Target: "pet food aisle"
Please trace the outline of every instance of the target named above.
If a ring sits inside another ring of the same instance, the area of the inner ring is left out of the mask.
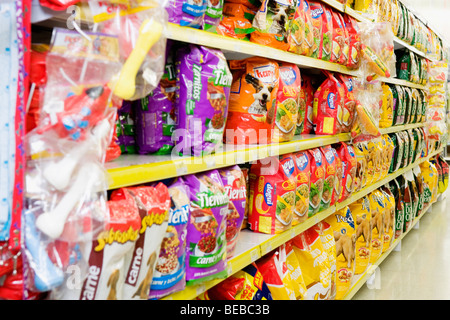
[[[408,237],[413,237],[422,220],[431,215],[430,208],[443,207],[449,172],[443,153],[447,145],[447,44],[428,22],[400,0],[311,1],[307,0],[82,0],[5,0],[0,3],[1,64],[7,75],[1,79],[5,100],[0,135],[0,195],[0,300],[342,300],[355,298],[367,282],[372,285],[383,262],[396,255]]]

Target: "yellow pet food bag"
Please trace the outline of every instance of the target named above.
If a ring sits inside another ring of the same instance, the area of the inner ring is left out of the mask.
[[[365,196],[360,199],[356,201],[349,205],[349,209],[351,213],[353,220],[355,223],[355,270],[356,275],[362,274],[366,269],[369,263],[370,259],[372,239],[371,220],[371,213],[369,200],[367,196]]]
[[[386,252],[390,247],[392,243],[394,234],[395,216],[395,208],[396,204],[394,195],[392,193],[389,187],[384,186],[379,189],[383,194],[385,198],[385,205],[386,205],[384,221],[384,225],[385,231],[384,229],[383,246],[382,253]]]
[[[370,258],[369,262],[372,264],[376,262],[381,255],[383,247],[384,235],[384,231],[385,227],[384,225],[386,205],[386,200],[383,193],[379,190],[376,190],[368,195],[369,200],[371,209],[371,217],[372,221],[371,225],[372,229],[372,245]]]
[[[324,248],[327,253],[329,262],[330,264],[331,280],[330,295],[329,299],[333,301],[336,297],[336,274],[337,270],[336,255],[336,246],[335,242],[333,229],[329,223],[322,221],[317,224],[314,227],[319,234]]]

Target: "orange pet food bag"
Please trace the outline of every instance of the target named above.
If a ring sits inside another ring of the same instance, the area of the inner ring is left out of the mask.
[[[226,143],[235,144],[262,144],[271,143],[276,114],[276,108],[279,78],[279,66],[277,62],[264,58],[256,57],[253,57],[241,60],[233,60],[229,62],[233,77],[231,88],[229,101],[228,118],[226,122],[224,139]]]

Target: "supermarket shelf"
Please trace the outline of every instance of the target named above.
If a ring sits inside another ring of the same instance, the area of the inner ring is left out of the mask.
[[[357,279],[353,283],[350,289],[345,296],[343,300],[351,300],[354,296],[362,287],[368,280],[376,271],[376,270],[381,264],[390,254],[400,242],[414,227],[424,215],[432,206],[432,203],[423,209],[423,213],[414,219],[414,221],[406,232],[402,233],[402,235],[392,243],[390,247],[387,251],[383,253],[375,263],[368,266],[366,270],[363,274],[357,276]]]
[[[408,81],[395,78],[391,78],[379,77],[378,80],[382,82],[398,85],[405,86],[418,89],[425,90],[426,88],[427,87],[419,84],[416,84]]]
[[[380,130],[381,134],[387,134],[397,132],[402,130],[406,130],[411,129],[424,127],[424,123],[416,123],[414,124],[410,124],[398,126],[394,126],[386,128],[381,128]]]
[[[413,168],[428,159],[441,152],[444,149],[440,149],[420,159],[413,164],[394,173],[389,175],[375,184],[362,190],[348,199],[344,202],[333,206],[316,214],[305,221],[280,234],[271,235],[255,232],[248,230],[241,230],[235,252],[235,256],[228,261],[228,276],[230,276],[286,242],[334,213],[338,210],[357,200],[363,196],[375,190],[396,177]],[[194,299],[200,294],[224,280],[225,279],[217,279],[197,285],[187,286],[186,289],[163,298],[165,300],[189,300]]]

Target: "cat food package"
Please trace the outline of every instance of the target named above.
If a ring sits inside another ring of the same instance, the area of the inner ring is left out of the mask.
[[[125,282],[123,286],[123,299],[128,300],[133,299],[148,300],[151,286],[160,250],[163,244],[168,226],[170,203],[170,196],[167,186],[160,182],[154,186],[142,186],[122,188],[113,191],[111,195],[111,200],[120,200],[128,197],[132,197],[137,205],[141,221],[141,227],[139,231],[139,237],[136,241],[131,255],[125,266]]]
[[[351,286],[353,277],[355,273],[356,238],[355,231],[355,223],[349,207],[345,207],[326,218],[324,222],[330,225],[333,231],[333,235],[335,243],[336,275],[336,300],[342,300],[345,296]]]
[[[387,185],[380,187],[380,190],[383,194],[385,198],[385,205],[386,207],[384,219],[384,226],[385,230],[384,231],[383,244],[382,253],[386,252],[389,249],[393,242],[394,237],[395,225],[395,198],[390,189]]]
[[[310,159],[308,156],[307,151],[301,151],[293,154],[295,162],[297,182],[296,186],[295,199],[295,203],[293,225],[295,225],[304,221],[308,218],[308,214],[310,197],[310,181],[311,177],[310,164]]]
[[[369,265],[372,245],[372,218],[369,198],[365,196],[350,204],[348,207],[355,223],[355,250],[356,254],[355,259],[355,274],[358,275],[363,273]]]
[[[342,127],[338,121],[338,114],[342,113],[344,106],[345,90],[343,86],[331,72],[323,71],[328,78],[322,83],[314,94],[313,113],[314,130],[316,135],[334,135],[342,132]]]
[[[292,154],[287,154],[280,157],[270,157],[259,161],[252,165],[249,176],[249,197],[250,207],[248,221],[249,226],[251,230],[263,233],[272,234],[280,233],[291,228],[294,216],[295,200],[295,194],[297,182],[295,163]]]
[[[227,260],[233,256],[236,245],[244,218],[246,206],[247,190],[246,179],[241,169],[238,165],[233,165],[235,166],[219,169],[218,168],[222,181],[222,182],[229,199],[228,208],[228,213],[226,221]]]
[[[197,29],[202,28],[204,21],[205,13],[207,8],[208,2],[207,0],[192,1],[184,0],[169,0],[166,10],[168,13],[168,21],[182,26],[192,27]]]
[[[209,171],[185,176],[185,182],[190,191],[190,203],[191,209],[186,242],[186,280],[188,285],[218,278],[223,278],[227,276],[226,261],[227,244],[226,241],[226,224],[228,213],[228,207],[229,199],[221,179],[220,174],[216,169]]]
[[[261,273],[255,263],[252,263],[244,268],[208,290],[207,295],[210,300],[274,300],[268,286],[265,282]]]
[[[312,80],[310,76],[303,75],[302,73],[301,92],[299,107],[299,113],[301,113],[303,109],[304,111],[303,123],[297,123],[296,135],[303,134],[308,134],[312,132],[314,123],[313,122],[313,110],[314,96],[315,90],[312,84]],[[300,116],[297,118],[299,119],[302,117]]]
[[[303,122],[304,119],[298,120],[299,112],[300,93],[301,85],[301,79],[300,70],[297,65],[288,63],[281,63],[279,66],[279,83],[277,95],[277,100],[274,135],[272,142],[283,142],[292,140],[295,134],[296,127],[299,122]]]
[[[371,207],[372,235],[372,246],[370,258],[370,263],[372,264],[376,262],[381,255],[383,247],[385,226],[386,204],[386,200],[383,193],[378,189],[368,194],[369,202]]]
[[[336,175],[337,170],[336,169],[336,161],[334,153],[330,145],[319,148],[322,153],[325,165],[325,172],[323,189],[320,207],[319,211],[325,210],[335,203],[331,203],[333,197],[335,185]]]
[[[225,139],[225,143],[242,145],[247,144],[262,144],[271,143],[276,117],[277,96],[279,81],[279,63],[265,58],[256,57],[252,57],[241,60],[230,60],[230,66],[233,76],[228,111],[228,117],[226,122]]]
[[[307,289],[306,300],[328,300],[330,296],[331,284],[331,274],[330,265],[327,252],[324,248],[320,235],[314,227],[312,227],[293,238],[292,241],[293,249],[297,257],[300,264],[303,277]]]
[[[170,197],[170,204],[168,225],[161,247],[157,261],[150,289],[149,299],[159,299],[170,294],[183,290],[186,284],[185,278],[186,274],[186,247],[187,227],[190,216],[190,199],[189,190],[181,176],[172,181],[168,185],[168,190]]]
[[[336,145],[336,151],[340,158],[343,164],[343,175],[341,180],[342,188],[342,192],[338,202],[341,202],[349,198],[352,194],[354,190],[355,182],[354,184],[357,168],[357,160],[355,152],[353,146],[344,142],[340,142],[340,143]]]
[[[178,94],[176,100],[178,121],[176,150],[184,155],[191,155],[198,156],[213,153],[217,147],[222,145],[224,130],[228,112],[228,105],[232,76],[225,57],[221,51],[201,46],[188,45],[178,49],[176,61]]]
[[[296,6],[293,0],[282,0],[278,1],[270,0],[262,0],[260,9],[257,12],[253,20],[253,26],[255,30],[250,36],[250,41],[267,46],[287,51],[289,47],[288,37],[288,33],[291,22],[294,18]]]
[[[311,172],[310,185],[309,204],[308,217],[311,217],[316,214],[319,210],[323,192],[325,175],[325,160],[323,155],[319,148],[315,148],[307,150],[307,152],[309,159]]]

